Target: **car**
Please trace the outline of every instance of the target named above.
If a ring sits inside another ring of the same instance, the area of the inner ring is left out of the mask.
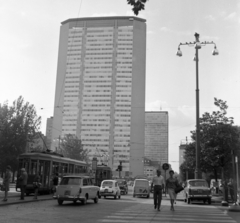
[[[207,181],[203,179],[190,179],[192,180],[187,180],[186,183],[184,190],[184,200],[189,204],[194,200],[201,200],[205,203],[208,202],[208,204],[211,204],[211,198],[212,198],[210,186],[209,188]]]
[[[89,177],[90,176],[73,175],[69,175],[67,176],[63,176],[60,183],[57,188],[56,191],[56,198],[58,202],[59,205],[62,205],[64,201],[72,201],[75,203],[80,200],[83,205],[84,205],[88,202],[87,201],[92,199],[95,203],[98,203],[99,193],[100,189],[99,187],[94,185],[94,183],[93,178]]]
[[[0,190],[2,190],[3,186],[3,178],[0,177]]]
[[[133,197],[138,196],[144,196],[148,198],[150,197],[150,190],[149,181],[146,179],[137,179],[134,181],[133,188]]]
[[[126,180],[122,179],[116,179],[120,188],[122,194],[128,194],[128,185]]]
[[[120,200],[121,196],[121,191],[117,181],[115,180],[104,180],[101,182],[100,193],[100,199],[102,195],[104,198],[109,197],[114,197],[114,199],[117,199],[117,196]]]

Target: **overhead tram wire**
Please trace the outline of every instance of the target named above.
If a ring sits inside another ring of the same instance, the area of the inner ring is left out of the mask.
[[[61,90],[59,96],[58,103],[56,107],[62,107],[64,106],[59,106],[60,101],[61,97],[61,96],[65,82],[65,77],[62,83]],[[79,9],[78,12],[77,17],[78,19],[80,14],[82,3],[83,0],[81,0],[80,3]],[[73,45],[73,41],[72,41],[70,46],[70,50],[72,49]],[[75,36],[76,31],[75,33],[74,31],[73,36],[71,39],[74,40]],[[67,63],[66,61],[67,65],[69,61],[69,57],[67,57]],[[76,27],[78,22],[79,21],[76,21]],[[66,77],[66,74],[65,75]]]

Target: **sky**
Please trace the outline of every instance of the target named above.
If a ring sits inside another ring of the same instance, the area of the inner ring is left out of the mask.
[[[177,58],[176,54],[179,43],[194,42],[194,32],[200,33],[200,41],[214,41],[219,51],[219,56],[212,56],[213,45],[203,46],[199,51],[199,78],[200,100],[200,116],[206,112],[211,112],[217,109],[214,105],[214,97],[228,102],[228,117],[234,117],[235,125],[240,125],[240,0],[233,0],[229,1],[223,0],[149,0],[145,6],[145,10],[140,12],[138,17],[146,19],[147,29],[146,88],[146,111],[169,111],[169,162],[176,172],[179,168],[179,145],[186,142],[186,137],[190,142],[191,131],[196,129],[196,65],[193,60],[195,52],[194,47],[181,46],[183,56]],[[39,0],[0,0],[0,26],[1,30],[0,41],[0,104],[6,101],[10,104],[21,95],[25,100],[35,105],[38,115],[42,117],[41,131],[45,134],[46,130],[46,118],[53,116],[56,79],[59,38],[61,22],[71,18],[101,16],[133,16],[131,6],[127,4],[127,0]]]

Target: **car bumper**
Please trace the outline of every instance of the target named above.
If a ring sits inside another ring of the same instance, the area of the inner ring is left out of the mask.
[[[55,199],[67,201],[80,201],[85,200],[85,197],[77,196],[59,196],[59,195],[55,197]]]
[[[194,198],[199,199],[206,198],[210,198],[213,196],[211,195],[189,195],[189,198]]]
[[[111,192],[107,193],[109,192],[100,192],[100,196],[115,196],[117,194],[113,192]]]

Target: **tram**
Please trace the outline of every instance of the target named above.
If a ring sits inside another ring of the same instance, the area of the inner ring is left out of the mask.
[[[110,167],[103,164],[101,165],[97,165],[96,173],[95,178],[95,185],[100,187],[101,183],[103,180],[112,179],[112,171]]]
[[[83,161],[75,160],[69,158],[63,157],[63,155],[52,152],[47,151],[39,152],[34,152],[29,153],[24,153],[19,156],[18,176],[20,173],[21,168],[25,168],[28,175],[28,179],[26,189],[26,195],[29,195],[30,193],[34,193],[33,181],[37,172],[39,174],[40,178],[41,187],[39,189],[39,194],[50,193],[53,187],[52,178],[55,173],[58,173],[60,179],[63,175],[72,174],[80,174],[87,173],[87,163]],[[16,187],[17,192],[20,187],[19,180],[17,180]]]

